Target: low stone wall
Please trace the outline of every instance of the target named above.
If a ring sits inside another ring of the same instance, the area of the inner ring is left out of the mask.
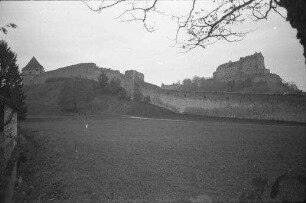
[[[4,111],[0,113],[4,115],[1,116],[1,123],[0,140],[0,175],[7,161],[10,157],[12,152],[13,151],[16,144],[17,130],[17,113],[11,108],[7,105],[0,102],[0,105],[4,105],[2,106],[5,107],[0,109]]]
[[[6,192],[13,187],[15,182],[10,180],[14,179],[14,172],[16,172],[16,167],[14,167],[14,152],[16,147],[17,141],[17,113],[9,106],[5,103],[6,101],[0,99],[1,110],[0,115],[1,121],[0,128],[1,126],[0,133],[0,202],[11,202],[12,193]]]
[[[167,108],[175,112],[182,113],[196,114],[201,115],[219,117],[228,117],[252,119],[280,120],[289,121],[306,122],[306,96],[302,95],[279,95],[257,94],[227,93],[220,93],[212,92],[214,93],[196,92],[185,92],[170,90],[164,90],[152,85],[146,84],[141,86],[141,90],[144,96],[150,96],[150,101],[152,104]]]

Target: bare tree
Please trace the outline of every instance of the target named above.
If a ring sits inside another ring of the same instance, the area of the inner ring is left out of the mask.
[[[108,8],[125,4],[126,7],[118,18],[123,21],[138,21],[142,22],[146,30],[150,32],[154,31],[154,25],[149,25],[148,20],[151,14],[156,13],[170,16],[172,20],[176,22],[178,26],[176,33],[175,41],[177,45],[188,51],[197,47],[207,48],[206,47],[221,40],[232,42],[241,41],[250,30],[244,31],[238,29],[236,25],[243,23],[248,19],[255,21],[266,19],[272,11],[287,19],[290,23],[298,32],[297,37],[301,42],[305,51],[305,28],[303,28],[306,23],[306,18],[305,14],[306,8],[306,4],[304,0],[216,0],[212,1],[213,8],[209,9],[204,8],[200,0],[190,0],[190,6],[185,16],[175,16],[160,10],[158,6],[162,3],[162,0],[146,0],[142,1],[138,0],[101,0],[100,4],[95,8],[88,3],[88,1],[84,1],[88,8],[96,12],[100,12]],[[287,16],[284,11],[280,7],[287,9]],[[305,59],[306,56],[304,51]]]

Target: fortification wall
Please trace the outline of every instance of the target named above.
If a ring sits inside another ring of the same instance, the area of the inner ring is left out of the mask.
[[[152,84],[144,82],[144,78],[143,74],[132,70],[128,71],[124,74],[122,74],[118,71],[97,67],[94,63],[87,63],[85,64],[79,64],[62,68],[52,71],[45,72],[38,76],[34,76],[33,81],[34,84],[44,83],[48,78],[59,77],[79,77],[97,80],[101,72],[104,71],[110,80],[114,78],[120,81],[122,87],[126,89],[128,95],[132,97],[134,89],[138,87],[144,96],[149,96],[152,104],[167,108],[175,112],[195,114],[210,116],[227,117],[244,118],[261,119],[276,120],[293,121],[306,122],[306,96],[302,95],[275,95],[253,94],[231,93],[184,92],[173,90],[166,90]],[[270,77],[273,79],[277,80],[277,78]]]
[[[61,68],[54,70],[45,72],[39,75],[25,75],[24,78],[25,84],[41,84],[45,83],[47,79],[54,78],[69,78],[78,77],[90,79],[97,81],[98,80],[98,76],[103,72],[105,73],[109,80],[115,79],[119,81],[120,81],[121,86],[127,90],[127,95],[131,96],[133,91],[134,85],[134,83],[130,77],[123,74],[118,71],[116,71],[109,69],[104,68],[100,68],[93,63],[81,63],[83,64],[78,64]],[[143,74],[142,77],[143,79]]]
[[[46,80],[50,78],[69,77],[78,77],[92,79],[97,79],[98,76],[101,71],[99,69],[94,63],[82,63],[84,64],[79,64],[61,68],[43,73],[40,75],[34,77],[34,84],[40,84],[45,83]]]
[[[202,92],[183,92],[172,90],[165,90],[151,86],[146,84],[141,86],[141,89],[144,96],[150,96],[150,103],[163,107],[179,113],[185,113],[219,117],[229,117],[253,119],[281,120],[286,121],[291,121],[306,122],[306,96],[302,95],[276,95],[254,94],[230,93],[218,93],[214,92],[210,93]]]

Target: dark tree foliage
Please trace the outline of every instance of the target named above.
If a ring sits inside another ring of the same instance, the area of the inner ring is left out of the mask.
[[[184,79],[182,83],[177,85],[177,90],[185,91],[200,92],[243,92],[249,88],[255,87],[259,85],[262,85],[268,87],[268,86],[267,82],[260,82],[254,83],[250,77],[244,78],[243,80],[239,80],[223,81],[214,80],[213,78],[203,78],[196,76],[194,76],[192,80],[190,79]],[[293,82],[289,83],[288,83],[284,81],[283,82],[275,84],[275,85],[279,86],[282,90],[283,91],[289,93],[297,94],[301,92],[298,88]],[[260,90],[257,91],[264,93],[265,89],[263,90],[258,89]],[[254,91],[254,89],[251,90]]]
[[[137,88],[138,89],[134,89],[133,94],[133,100],[136,101],[143,101],[144,99],[144,97],[141,91]]]
[[[22,90],[22,86],[23,87],[21,74],[19,70],[19,68],[16,62],[17,62],[17,55],[11,50],[6,42],[2,40],[1,42],[0,40],[0,63],[1,67],[0,78],[0,95],[1,95],[9,99],[13,104],[16,107],[18,115],[18,119],[22,120],[26,119],[26,115],[27,109],[25,105],[25,100],[26,96],[24,94]]]
[[[121,86],[121,83],[119,79],[113,78],[109,81],[109,80],[105,72],[102,72],[99,76],[97,82],[94,82],[94,88],[95,92],[101,95],[106,94],[107,94],[120,97],[118,98],[120,99],[128,99],[127,93],[125,89]]]
[[[109,83],[106,86],[107,92],[111,94],[112,95],[117,95],[121,98],[125,98],[126,97],[126,93],[125,89],[121,86],[120,80],[114,78],[112,79],[111,79]]]
[[[109,80],[105,72],[103,72],[99,75],[98,80],[98,82],[99,88],[103,88],[107,85]]]
[[[58,103],[59,107],[63,110],[76,111],[90,101],[93,95],[92,96],[93,85],[92,81],[86,79],[78,78],[71,78],[67,80],[66,80],[63,85],[60,91],[58,98]]]
[[[252,187],[244,190],[241,194],[238,201],[242,203],[247,202],[284,202],[282,203],[289,202],[294,202],[287,199],[297,198],[301,199],[297,202],[305,202],[306,199],[302,200],[302,197],[298,197],[298,191],[293,191],[304,187],[305,187],[305,171],[296,171],[290,170],[279,176],[273,181],[269,182],[268,178],[265,178],[261,176],[256,177],[252,179]],[[295,183],[295,187],[292,187],[291,183]],[[287,191],[290,187],[290,193]],[[279,199],[276,199],[280,196],[283,196]],[[283,189],[286,188],[286,190]],[[293,201],[296,202],[298,201]]]
[[[306,58],[306,10],[306,1],[304,0],[280,0],[279,3],[280,6],[285,8],[287,11],[287,15],[286,20],[290,22],[291,26],[297,30],[297,37],[302,45],[304,49],[304,57]]]
[[[175,39],[175,43],[188,51],[197,47],[207,48],[206,47],[221,40],[231,42],[240,41],[252,30],[246,31],[241,30],[235,26],[245,22],[248,18],[257,21],[267,19],[270,13],[274,12],[285,18],[279,7],[287,9],[287,21],[289,21],[293,28],[297,29],[297,36],[304,48],[304,57],[306,58],[305,48],[306,6],[305,0],[223,0],[213,1],[213,7],[209,9],[204,7],[200,0],[190,0],[190,6],[185,16],[176,16],[167,11],[161,10],[160,7],[162,0],[132,1],[128,0],[121,0],[107,1],[101,0],[101,4],[95,8],[90,5],[87,1],[84,1],[89,8],[97,13],[103,10],[120,5],[126,6],[124,10],[118,18],[122,21],[128,22],[131,21],[140,21],[148,32],[153,32],[155,29],[149,19],[154,19],[154,14],[158,14],[170,17],[178,25]]]

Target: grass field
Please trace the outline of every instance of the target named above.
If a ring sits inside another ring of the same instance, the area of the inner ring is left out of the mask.
[[[145,201],[152,202],[186,202],[203,194],[207,195],[212,198],[214,202],[235,201],[244,189],[250,187],[252,178],[261,175],[272,181],[277,177],[290,169],[305,172],[305,126],[300,125],[272,124],[267,125],[251,122],[237,122],[201,120],[193,121],[189,119],[183,121],[162,119],[141,119],[107,115],[85,117],[56,117],[28,119],[28,121],[21,124],[23,129],[30,129],[36,141],[35,153],[28,159],[25,178],[19,189],[20,193],[16,195],[18,200],[49,202],[106,202],[119,201],[141,202]],[[303,187],[295,196],[299,198],[305,198],[305,192]]]

